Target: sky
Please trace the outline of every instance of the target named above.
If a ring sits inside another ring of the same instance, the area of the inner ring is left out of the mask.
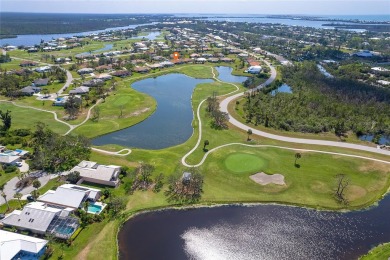
[[[373,15],[378,14],[390,16],[390,0],[0,0],[0,10],[4,12],[29,12],[62,13],[207,13],[236,14],[294,14],[317,15]]]

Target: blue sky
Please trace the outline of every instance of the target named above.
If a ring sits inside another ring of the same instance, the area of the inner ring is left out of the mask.
[[[226,14],[233,13],[238,14],[242,13],[259,14],[304,14],[308,15],[331,14],[343,14],[358,15],[388,14],[390,17],[390,0],[196,0],[108,0],[0,0],[0,11],[28,12],[83,13],[222,13]]]

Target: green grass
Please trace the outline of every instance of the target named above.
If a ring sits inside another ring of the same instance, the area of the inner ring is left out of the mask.
[[[21,69],[20,65],[21,61],[16,59],[13,59],[9,62],[5,63],[1,63],[0,66],[1,69],[9,71],[10,70],[17,70]]]
[[[14,210],[19,210],[21,209],[20,204],[21,202],[22,206],[27,203],[26,202],[21,200],[19,204],[19,201],[17,199],[11,198],[7,198],[10,209],[8,212],[12,212]],[[5,213],[7,210],[7,206],[8,205],[4,204],[0,206],[0,213]]]
[[[252,154],[244,153],[232,153],[224,159],[224,165],[228,171],[229,171],[233,173],[244,173],[248,172],[250,173],[254,173],[261,170],[265,168],[267,162],[260,157],[257,156]]]
[[[277,148],[251,148],[235,145],[214,152],[206,161],[201,171],[205,174],[205,186],[203,200],[208,201],[216,201],[233,202],[240,201],[255,202],[269,202],[274,201],[282,203],[305,205],[316,208],[341,209],[346,206],[338,203],[332,196],[335,185],[335,175],[341,173],[346,174],[350,180],[350,185],[347,190],[346,194],[350,204],[350,209],[371,205],[386,192],[390,182],[390,169],[382,165],[377,165],[371,162],[362,160],[361,162],[355,159],[322,154],[304,153],[299,161],[300,168],[294,166],[295,152]],[[249,176],[257,172],[259,168],[267,174],[279,173],[285,176],[286,186],[273,185],[261,186],[250,180]],[[252,169],[238,175],[240,161],[236,157],[243,154],[253,156],[252,163],[259,161],[256,157],[260,158],[263,162]],[[233,158],[236,167],[230,168],[225,163]]]
[[[361,260],[387,260],[390,256],[390,243],[385,243],[383,244],[382,244],[369,251],[369,253],[359,258]]]
[[[46,112],[36,110],[27,108],[23,108],[15,106],[9,103],[0,102],[0,110],[11,110],[12,122],[11,129],[26,128],[34,129],[37,122],[43,122],[49,126],[54,132],[62,134],[69,130],[69,127],[62,123],[55,121],[53,114]]]
[[[141,93],[129,87],[128,84],[122,84],[115,93],[106,98],[105,102],[96,106],[100,108],[100,118],[98,122],[93,122],[92,120],[88,120],[85,124],[75,129],[75,133],[84,135],[90,138],[105,134],[125,128],[140,122],[152,114],[155,110],[157,104],[153,98],[143,93]],[[121,114],[121,109],[122,111],[122,117]]]
[[[8,173],[2,172],[0,176],[0,185],[2,185],[6,183],[14,177],[18,176],[17,175],[17,173],[15,172]]]

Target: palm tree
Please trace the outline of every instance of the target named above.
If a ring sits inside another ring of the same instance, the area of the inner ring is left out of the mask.
[[[204,141],[204,146],[203,150],[206,150],[206,146],[209,145],[209,141],[207,140]]]
[[[247,132],[248,135],[247,140],[248,142],[250,139],[250,135],[252,134],[252,130],[250,129],[248,129]]]
[[[33,186],[36,190],[41,187],[41,182],[37,179],[35,180],[34,180],[32,184]]]
[[[295,166],[297,164],[297,160],[301,158],[301,154],[300,153],[296,153],[295,156]]]
[[[23,194],[19,192],[15,193],[13,197],[17,199],[19,203],[21,208],[22,208],[22,205],[20,199],[22,198]]]
[[[87,213],[88,212],[88,208],[90,203],[89,202],[87,199],[83,204],[84,209]]]

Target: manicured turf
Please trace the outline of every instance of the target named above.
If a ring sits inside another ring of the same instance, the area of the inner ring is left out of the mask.
[[[225,167],[230,171],[234,173],[242,173],[249,172],[255,173],[259,171],[265,167],[266,163],[263,159],[259,157],[252,154],[242,153],[233,153],[226,157],[224,161],[224,163]]]
[[[48,125],[50,129],[57,133],[62,134],[69,130],[69,127],[62,123],[55,121],[54,116],[52,113],[45,112],[27,108],[18,107],[9,103],[0,102],[0,110],[7,111],[5,110],[10,110],[12,119],[11,129],[16,129],[20,128],[29,129],[34,129],[37,122],[43,122]]]
[[[297,204],[315,207],[338,209],[346,207],[334,200],[333,193],[336,183],[335,176],[342,173],[347,175],[350,180],[350,184],[346,191],[346,196],[349,201],[349,208],[368,206],[381,197],[386,191],[390,182],[390,169],[386,165],[374,163],[369,161],[323,154],[302,153],[302,158],[298,161],[300,168],[294,165],[295,155],[294,151],[277,148],[251,148],[235,145],[215,151],[200,169],[205,174],[204,201],[260,201],[276,201],[286,203]],[[248,171],[236,174],[240,169],[240,156],[242,161],[259,158],[263,161],[261,170],[269,174],[279,173],[285,176],[286,186],[272,185],[260,186],[250,180],[249,176],[255,172]],[[233,171],[226,171],[226,166],[232,167]]]
[[[390,243],[386,243],[378,246],[371,250],[368,254],[361,257],[360,260],[388,260],[390,257]]]
[[[143,93],[138,92],[131,88],[128,83],[122,83],[118,88],[115,93],[106,98],[106,101],[96,106],[100,109],[100,118],[98,122],[93,122],[92,120],[88,120],[85,124],[75,129],[75,133],[84,135],[91,138],[128,127],[142,121],[153,113],[157,104],[153,98]]]

